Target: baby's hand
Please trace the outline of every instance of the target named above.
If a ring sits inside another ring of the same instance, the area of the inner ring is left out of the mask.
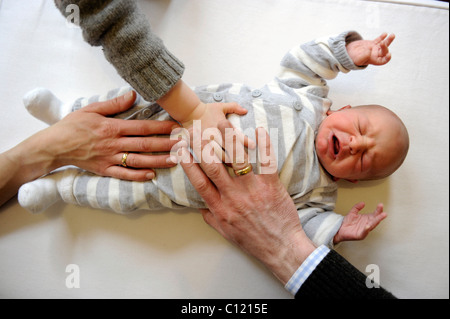
[[[228,114],[246,115],[248,111],[236,103],[212,103],[210,104],[200,103],[189,116],[187,120],[182,123],[183,128],[187,129],[188,137],[183,137],[190,139],[190,145],[193,147],[199,147],[204,148],[206,144],[213,142],[211,146],[213,147],[212,149],[216,154],[220,160],[227,164],[231,162],[222,148],[224,143],[223,137],[218,125],[223,121],[227,121],[226,116]],[[234,131],[235,137],[246,147],[253,150],[256,146],[255,142],[236,129]],[[194,143],[193,138],[197,137],[197,143]]]
[[[374,65],[383,65],[388,63],[391,58],[391,54],[388,48],[395,38],[395,34],[388,35],[386,32],[381,35],[373,40],[360,40],[352,42],[347,45],[347,51],[349,55],[352,59],[355,65],[359,66],[363,66],[371,64]]]
[[[203,132],[207,128],[217,128],[219,122],[226,119],[226,115],[229,114],[245,115],[248,111],[236,103],[216,103],[206,104],[201,102],[194,110],[189,116],[183,124],[182,122],[183,127],[190,127],[194,121],[200,121]]]
[[[359,202],[361,203],[356,204],[344,218],[343,222],[338,232],[334,238],[334,245],[343,241],[361,240],[367,237],[370,231],[372,231],[381,221],[387,217],[387,214],[383,210],[383,204],[378,204],[376,210],[370,214],[358,214],[365,206],[364,202]]]

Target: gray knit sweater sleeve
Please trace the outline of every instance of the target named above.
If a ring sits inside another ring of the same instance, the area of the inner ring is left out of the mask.
[[[153,34],[146,17],[140,10],[135,0],[55,0],[55,4],[64,16],[71,14],[70,10],[65,11],[68,5],[73,4],[78,6],[80,14],[80,26],[82,30],[84,39],[93,46],[102,46],[106,58],[116,69],[121,76],[142,96],[148,101],[155,101],[167,93],[182,76],[185,66],[173,55],[167,50],[160,38]]]

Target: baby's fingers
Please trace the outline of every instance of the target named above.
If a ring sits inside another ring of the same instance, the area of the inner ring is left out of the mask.
[[[241,132],[233,127],[233,125],[227,120],[219,122],[218,127],[222,135],[224,144],[223,147],[225,150],[225,163],[230,164],[234,163],[239,165],[241,164],[247,166],[248,164],[248,156],[245,150],[251,140],[247,137]]]
[[[373,41],[375,44],[379,44],[386,38],[388,34],[387,33],[383,33],[378,37],[373,40]]]
[[[390,58],[389,49],[389,47],[394,40],[396,35],[392,34],[383,41],[381,41],[378,43],[379,49],[379,56],[386,56],[387,58],[388,54]]]
[[[384,65],[388,63],[391,59],[391,54],[389,51],[388,47],[382,44],[374,48],[374,50],[372,53],[371,61],[370,64],[377,65]]]
[[[376,209],[372,214],[372,219],[371,217],[368,223],[367,228],[368,229],[373,230],[381,221],[387,217],[387,215],[383,210],[383,204],[378,204]]]
[[[224,103],[223,106],[223,110],[224,114],[234,114],[243,115],[247,114],[248,110],[236,103]]]
[[[388,48],[394,40],[395,38],[395,34],[391,34],[383,41],[384,45],[386,45]]]
[[[386,64],[390,61],[392,57],[390,53],[388,53],[384,55],[377,58],[376,62],[373,64],[378,65],[384,65]]]
[[[243,145],[249,149],[254,149],[256,148],[256,144],[252,139],[247,136],[241,131],[233,126],[228,120],[223,120],[218,123],[218,127],[224,139],[232,139],[236,138],[238,142],[239,142]]]
[[[349,214],[358,214],[363,208],[364,210],[365,204],[364,202],[360,202],[356,204],[355,204],[350,211]]]
[[[244,108],[237,103],[232,102],[234,103],[224,103],[222,107],[223,107],[223,111],[225,115],[228,114],[246,115],[248,112],[248,110]],[[255,142],[242,133],[240,130],[233,128],[231,124],[231,123],[227,126],[222,125],[222,129],[221,130],[225,127],[231,127],[235,132],[239,140],[244,146],[248,148],[253,149],[256,147]]]
[[[379,204],[378,204],[374,212],[373,211],[374,215],[378,215],[382,213],[383,213],[384,207],[385,206],[381,203]]]

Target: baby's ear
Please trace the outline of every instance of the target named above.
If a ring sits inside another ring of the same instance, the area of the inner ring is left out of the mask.
[[[336,112],[338,112],[346,109],[350,109],[351,107],[352,106],[349,105],[345,106],[341,108],[336,111],[330,110],[327,111],[326,115],[328,116]]]

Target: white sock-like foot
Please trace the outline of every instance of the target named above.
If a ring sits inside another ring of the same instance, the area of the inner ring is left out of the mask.
[[[50,125],[55,123],[60,120],[72,111],[72,108],[70,104],[65,104],[56,97],[52,92],[47,89],[43,88],[36,88],[25,95],[23,99],[24,104],[30,114],[44,122]]]
[[[57,186],[57,179],[52,178],[52,176],[48,176],[25,184],[19,189],[18,196],[18,200],[20,205],[25,208],[32,213],[36,214],[40,213],[58,201],[62,199],[58,191]]]

